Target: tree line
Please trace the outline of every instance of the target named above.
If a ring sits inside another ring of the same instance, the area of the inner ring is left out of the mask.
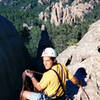
[[[88,30],[90,24],[91,24],[99,19],[100,19],[100,13],[99,15],[100,7],[100,2],[94,9],[91,13],[88,14],[84,17],[84,21],[80,21],[80,19],[77,19],[78,24],[76,24],[72,23],[71,25],[67,24],[64,24],[56,27],[56,26],[53,25],[48,21],[49,22],[45,22],[39,19],[38,17],[38,13],[42,11],[41,10],[45,9],[47,5],[43,6],[35,5],[37,6],[30,10],[23,11],[20,9],[14,9],[10,8],[8,9],[5,7],[1,6],[0,9],[0,15],[4,16],[14,24],[16,28],[19,33],[19,34],[23,40],[26,47],[29,53],[32,57],[36,57],[36,55],[41,34],[41,26],[42,24],[46,25],[47,30],[53,45],[59,54],[61,52],[69,46],[73,45],[77,45],[78,42],[84,35]],[[30,30],[27,29],[29,28],[23,28],[23,23],[27,23],[27,25],[32,26],[32,29]]]

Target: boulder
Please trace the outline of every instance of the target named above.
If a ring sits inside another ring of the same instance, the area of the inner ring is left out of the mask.
[[[84,77],[84,81],[87,83],[81,88],[84,88],[84,91],[80,88],[78,92],[79,93],[74,94],[72,98],[74,98],[74,100],[82,100],[79,98],[86,98],[87,96],[87,100],[99,100],[100,98],[100,35],[99,37],[100,33],[100,20],[96,21],[98,22],[93,23],[90,27],[88,31],[84,36],[79,42],[76,46],[73,46],[69,47],[60,54],[59,54],[57,58],[58,62],[62,63],[68,66],[68,68],[73,75],[75,75],[78,69],[82,68],[80,67],[84,68],[87,74],[87,75],[88,76]],[[73,89],[72,93],[74,91]],[[82,75],[84,74],[83,72]],[[81,99],[84,100],[86,99]],[[79,78],[79,75],[78,76]]]

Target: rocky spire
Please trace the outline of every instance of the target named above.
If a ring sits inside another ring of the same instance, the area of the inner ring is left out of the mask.
[[[91,0],[88,2],[84,2],[84,0],[74,0],[71,4],[71,6],[68,5],[67,1],[63,0],[59,0],[61,1],[54,3],[56,4],[52,3],[48,8],[51,8],[47,10],[50,10],[48,11],[42,12],[39,14],[39,18],[45,21],[50,20],[51,23],[57,26],[61,25],[62,24],[71,24],[72,22],[76,24],[77,24],[77,23],[76,19],[79,18],[82,20],[83,20],[85,15],[90,12],[91,12],[94,7],[95,5],[96,7],[96,4],[100,2],[99,0]]]
[[[41,60],[41,55],[43,51],[46,47],[53,47],[50,39],[45,25],[42,25],[41,28],[41,38],[39,42],[37,54],[37,64],[38,68],[37,69],[38,71],[42,71],[42,73],[44,69],[45,70],[43,66],[42,59]]]

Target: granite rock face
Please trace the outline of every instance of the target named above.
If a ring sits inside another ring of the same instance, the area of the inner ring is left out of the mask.
[[[77,70],[81,68],[81,67],[84,68],[87,74],[86,78],[85,76],[84,79],[84,80],[86,84],[87,85],[83,86],[84,89],[88,97],[88,99],[86,100],[99,100],[100,98],[100,20],[96,21],[98,22],[93,23],[90,27],[88,31],[84,36],[79,42],[76,46],[73,46],[69,47],[64,51],[60,54],[59,54],[57,58],[58,62],[62,63],[68,66],[68,68],[74,76],[77,71]],[[79,89],[78,93],[74,95],[74,100],[81,100],[80,98],[85,98],[86,95],[82,95],[82,93],[85,94],[85,93],[83,93],[82,89]],[[83,72],[82,74],[84,74]],[[82,99],[84,100],[86,99]]]

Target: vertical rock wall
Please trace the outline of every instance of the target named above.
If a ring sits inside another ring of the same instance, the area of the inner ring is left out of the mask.
[[[12,23],[10,22],[5,18],[1,16],[0,17],[0,99],[3,100],[18,100],[20,91],[21,89],[22,82],[20,81],[22,80],[21,75],[24,70],[25,60],[24,51],[24,47],[22,42],[19,36],[18,37],[18,33]]]

